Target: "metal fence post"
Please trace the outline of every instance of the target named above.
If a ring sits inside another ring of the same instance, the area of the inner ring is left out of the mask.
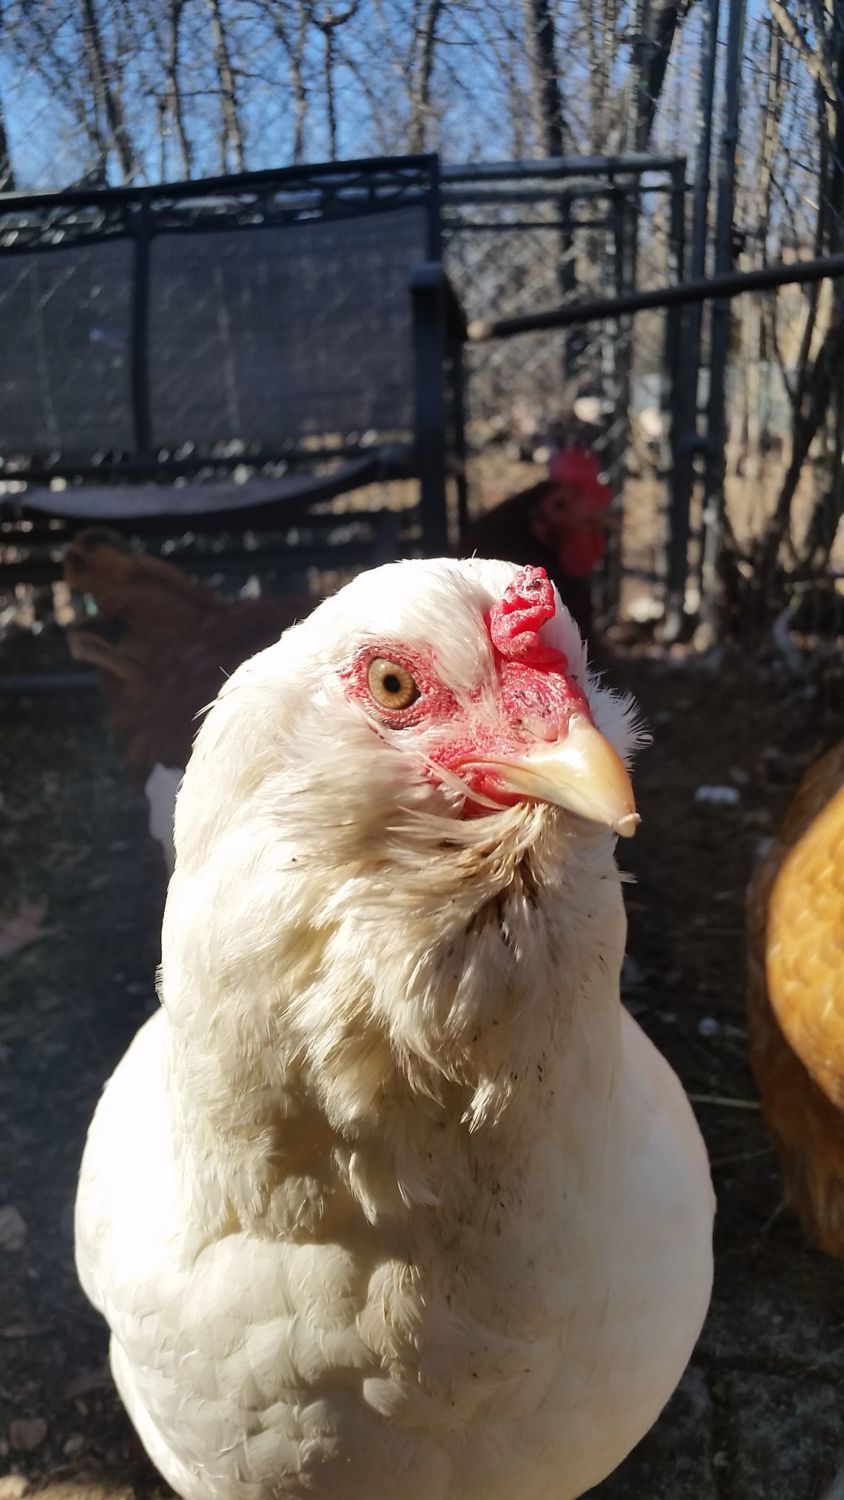
[[[682,307],[670,307],[666,311],[664,365],[666,383],[661,404],[668,417],[671,465],[666,508],[666,539],[662,565],[663,609],[667,614],[669,590],[673,589],[678,597],[685,584],[685,569],[688,538],[690,489],[681,471],[679,456],[683,433],[687,432],[688,424],[683,405],[684,382],[680,377],[684,351],[683,345],[684,315]],[[668,282],[674,285],[682,284],[685,274],[686,246],[686,161],[684,157],[671,168],[668,247]]]
[[[131,394],[136,454],[143,460],[148,459],[152,445],[149,380],[149,288],[152,223],[149,200],[144,195],[130,210],[129,221],[132,227],[134,246],[131,341]]]
[[[691,499],[694,486],[694,461],[698,440],[698,395],[703,307],[697,303],[685,315],[675,409],[679,417],[678,430],[672,437],[673,474],[668,598],[663,633],[667,640],[675,639],[682,632],[687,578]],[[704,12],[700,89],[698,101],[699,144],[696,159],[690,273],[693,280],[704,278],[706,268],[710,168],[719,22],[719,0],[709,0]]]
[[[444,439],[447,417],[444,385],[445,337],[445,300],[441,269],[438,263],[428,263],[414,268],[410,280],[413,309],[417,456],[420,487],[420,516],[423,552],[430,556],[445,555],[449,549],[447,498],[447,464]]]
[[[623,494],[625,460],[630,434],[629,417],[631,393],[632,338],[630,320],[622,315],[611,324],[611,373],[613,404],[607,443],[611,485],[616,494]],[[636,260],[636,219],[629,213],[627,198],[623,188],[618,186],[613,195],[612,202],[611,260],[615,287],[621,296],[635,281]],[[616,617],[620,601],[622,582],[622,532],[620,528],[609,533],[604,566],[603,589],[603,610],[608,617]],[[621,523],[623,528],[624,516],[622,508]]]
[[[723,298],[713,302],[711,315],[710,382],[707,416],[707,441],[701,547],[701,620],[709,639],[714,640],[719,636],[724,600],[722,565],[723,560],[727,426],[725,404],[731,318],[730,302]],[[714,270],[716,275],[728,273],[733,267],[732,235],[735,199],[736,157],[739,129],[741,76],[741,56],[745,19],[745,0],[730,0],[725,83],[725,112],[719,161]]]

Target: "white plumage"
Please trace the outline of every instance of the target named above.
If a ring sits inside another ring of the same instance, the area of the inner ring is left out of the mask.
[[[679,1081],[618,1003],[625,924],[611,831],[546,802],[523,800],[469,817],[459,769],[431,772],[454,725],[486,746],[501,718],[501,665],[486,619],[518,572],[507,564],[475,562],[398,563],[362,576],[232,676],[203,725],[177,800],[176,861],[164,920],[160,1010],[141,1031],[107,1086],[89,1134],[77,1202],[77,1266],[87,1294],[112,1326],[111,1363],[123,1400],[153,1461],[184,1500],[264,1500],[268,1496],[359,1500],[572,1500],[609,1473],[651,1425],[682,1374],[709,1303],[713,1203],[704,1148]],[[351,663],[393,649],[401,661],[429,660],[452,705],[449,727],[434,715],[391,728],[352,687]],[[566,653],[572,692],[584,687],[593,719],[622,755],[635,743],[630,707],[586,677],[584,648],[560,605],[540,639]]]

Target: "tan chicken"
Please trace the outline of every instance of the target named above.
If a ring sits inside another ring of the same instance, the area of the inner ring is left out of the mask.
[[[214,699],[223,683],[244,660],[276,641],[287,627],[310,612],[316,601],[308,597],[271,597],[228,601],[166,561],[128,552],[117,535],[94,528],[80,533],[65,553],[65,578],[72,591],[93,597],[98,611],[97,619],[68,631],[72,656],[97,667],[115,733],[134,781],[143,786],[157,765],[181,770],[186,765],[197,728],[197,716]]]
[[[773,845],[757,871],[748,895],[749,962],[747,994],[752,1062],[767,1122],[782,1159],[787,1196],[813,1240],[827,1253],[844,1260],[844,741],[812,766],[799,787]]]

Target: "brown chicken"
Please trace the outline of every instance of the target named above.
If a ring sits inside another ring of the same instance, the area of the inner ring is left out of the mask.
[[[197,715],[214,700],[225,677],[247,658],[275,641],[290,624],[309,613],[316,601],[309,597],[272,597],[226,601],[167,561],[128,552],[114,534],[92,529],[78,534],[64,556],[65,578],[72,591],[92,596],[99,614],[90,624],[78,625],[68,632],[71,652],[75,659],[96,665],[115,733],[134,781],[143,786],[155,766],[185,768],[197,727]]]
[[[800,785],[774,843],[760,865],[748,894],[748,1010],[752,1062],[767,1123],[781,1156],[787,1197],[815,1242],[827,1253],[844,1260],[844,741],[812,766]]]

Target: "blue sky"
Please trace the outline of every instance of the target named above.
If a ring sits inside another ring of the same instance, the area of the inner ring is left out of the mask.
[[[435,79],[435,105],[431,143],[449,160],[507,159],[518,149],[519,121],[509,105],[500,62],[510,43],[505,23],[483,35],[471,5],[447,7]],[[77,178],[89,163],[89,149],[80,140],[62,87],[47,85],[32,68],[24,67],[8,47],[0,57],[0,87],[16,176],[21,186],[60,187]],[[405,136],[400,90],[392,88],[391,57],[378,55],[376,75],[366,47],[376,45],[367,31],[370,0],[362,0],[360,31],[346,38],[359,64],[357,75],[341,67],[336,73],[340,157],[402,149]],[[242,54],[234,59],[242,74],[243,120],[247,141],[247,166],[256,168],[287,164],[292,155],[294,110],[283,55],[260,19],[245,28]],[[686,152],[693,161],[697,133],[696,104],[701,10],[700,0],[686,20],[670,71],[654,143],[656,148]],[[214,76],[206,26],[186,39],[182,83],[189,96],[189,127],[196,149],[195,176],[219,171],[218,104],[213,96]],[[138,102],[129,122],[146,181],[179,178],[184,173],[174,137],[169,139],[162,162],[155,89],[161,92],[161,78],[147,76],[149,57],[126,63],[126,84]],[[574,122],[575,143],[588,150],[589,141],[578,136],[577,121],[586,115],[585,51],[564,30],[580,14],[576,0],[560,0],[560,51],[564,109]],[[316,92],[321,66],[320,39],[314,32],[308,54],[313,100],[306,146],[306,158],[319,161],[328,155],[328,132]],[[763,11],[762,0],[750,0],[745,71],[749,94],[758,83],[751,55],[753,36]],[[381,128],[377,130],[366,95],[366,84],[374,77]],[[61,48],[69,59],[77,39],[67,27]],[[727,0],[721,0],[721,47],[726,33]],[[622,74],[630,52],[622,46],[618,73]],[[110,177],[116,178],[116,164],[110,163]],[[82,77],[81,57],[74,77]],[[408,0],[392,0],[400,9]],[[106,31],[107,45],[116,45]]]

